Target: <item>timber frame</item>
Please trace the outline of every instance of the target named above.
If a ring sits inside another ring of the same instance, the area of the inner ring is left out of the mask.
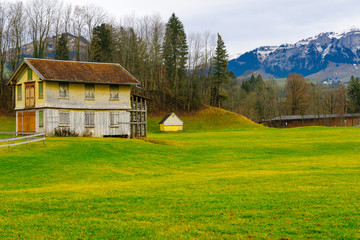
[[[130,136],[131,138],[138,137],[146,137],[147,135],[147,102],[148,98],[141,96],[132,94],[131,96],[131,100],[130,121]]]

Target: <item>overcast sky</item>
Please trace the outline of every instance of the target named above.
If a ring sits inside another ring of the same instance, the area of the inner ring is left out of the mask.
[[[209,31],[213,33],[220,33],[227,47],[228,51],[231,56],[248,51],[260,46],[267,45],[279,45],[283,43],[293,43],[299,40],[313,36],[323,32],[333,31],[337,32],[341,32],[350,28],[360,26],[360,0],[179,0],[175,1],[167,0],[134,0],[130,1],[120,0],[89,0],[85,1],[77,0],[72,0],[71,3],[80,5],[89,4],[100,6],[106,10],[109,14],[116,18],[129,14],[134,13],[138,16],[151,15],[157,13],[161,15],[164,21],[167,21],[173,11],[178,16],[183,23],[187,33]]]

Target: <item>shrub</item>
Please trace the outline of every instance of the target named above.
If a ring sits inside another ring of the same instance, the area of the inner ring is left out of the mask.
[[[55,134],[56,136],[67,137],[77,137],[79,134],[74,131],[71,131],[70,128],[61,128],[57,127],[59,128],[55,128]]]

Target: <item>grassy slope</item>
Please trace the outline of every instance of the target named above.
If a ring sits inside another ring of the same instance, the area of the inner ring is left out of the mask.
[[[242,127],[256,127],[260,126],[243,116],[232,112],[217,108],[208,106],[204,106],[203,108],[196,112],[189,114],[179,114],[177,113],[184,123],[184,132],[192,131],[207,130],[228,129]],[[153,116],[148,118],[148,132],[160,132],[159,127],[159,123],[164,116]]]
[[[359,192],[360,172],[360,149],[359,128],[325,128],[271,129],[254,127],[211,131],[185,132],[181,134],[169,134],[153,133],[149,135],[151,142],[137,140],[80,138],[50,138],[45,146],[35,143],[27,150],[20,145],[8,154],[7,149],[0,149],[0,238],[41,239],[89,239],[170,239],[189,238],[214,239],[225,238],[230,239],[261,238],[278,239],[287,237],[297,239],[360,239]]]

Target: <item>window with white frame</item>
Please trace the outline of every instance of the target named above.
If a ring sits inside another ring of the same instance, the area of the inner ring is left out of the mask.
[[[69,96],[69,83],[59,83],[59,97],[62,98],[68,98]]]
[[[95,125],[95,113],[93,112],[85,112],[85,127],[94,127]]]
[[[119,100],[119,86],[117,85],[110,85],[110,100]]]
[[[110,126],[113,127],[117,127],[119,124],[119,113],[117,112],[110,112]]]
[[[60,111],[59,114],[59,125],[62,126],[69,126],[70,122],[70,118],[69,113],[68,111]]]
[[[93,100],[95,97],[95,89],[94,84],[85,84],[85,99],[89,99]]]

